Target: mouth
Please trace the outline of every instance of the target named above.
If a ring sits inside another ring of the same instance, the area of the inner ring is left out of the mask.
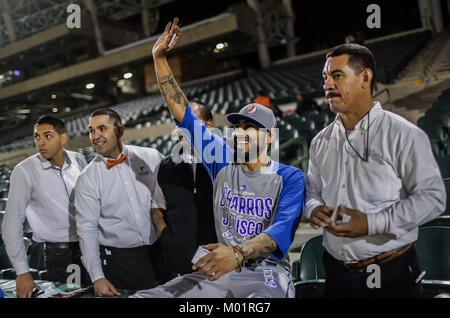
[[[39,151],[41,154],[46,153],[49,151],[46,149],[39,149]]]
[[[105,145],[106,141],[102,140],[97,140],[99,141],[96,141],[93,143],[94,147],[103,147]]]
[[[245,148],[249,143],[249,138],[247,137],[240,137],[242,138],[237,138],[236,143],[237,147],[240,148]]]

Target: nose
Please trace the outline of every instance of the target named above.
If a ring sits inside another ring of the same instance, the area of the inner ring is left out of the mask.
[[[335,83],[331,76],[327,78],[324,82],[323,89],[326,91],[335,89]]]
[[[237,129],[236,127],[234,131],[233,132],[233,137],[235,136],[237,137],[246,135],[245,134],[245,130],[243,128],[239,127]]]

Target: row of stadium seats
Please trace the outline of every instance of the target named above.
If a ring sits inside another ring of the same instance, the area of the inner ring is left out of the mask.
[[[450,292],[450,227],[436,226],[424,226],[419,229],[419,237],[415,244],[419,259],[421,270],[425,272],[422,282],[423,297],[434,297],[438,294],[445,292]],[[292,278],[296,291],[296,298],[318,298],[323,297],[325,278],[325,269],[322,260],[322,256],[325,250],[322,244],[322,235],[309,239],[302,247],[299,258],[294,261],[292,265]]]

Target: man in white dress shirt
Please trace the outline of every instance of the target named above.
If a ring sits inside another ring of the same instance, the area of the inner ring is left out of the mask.
[[[17,275],[16,282],[16,295],[21,298],[30,298],[34,288],[40,289],[34,281],[30,271],[23,239],[23,226],[26,218],[33,233],[33,240],[37,242],[45,242],[45,249],[47,273],[51,281],[58,281],[66,283],[67,279],[71,272],[68,266],[74,264],[79,265],[80,283],[89,284],[88,276],[80,261],[81,254],[78,243],[78,237],[76,233],[75,208],[73,204],[75,183],[81,171],[87,164],[83,156],[75,152],[64,150],[67,139],[64,122],[52,116],[43,116],[38,119],[34,129],[34,140],[38,153],[28,158],[16,165],[11,175],[9,195],[2,227],[2,236],[5,243],[8,255]]]
[[[82,260],[93,282],[94,294],[98,296],[108,296],[119,295],[118,289],[134,290],[150,288],[157,284],[151,260],[152,249],[151,245],[158,239],[150,215],[152,209],[165,208],[161,190],[155,186],[157,168],[163,156],[156,150],[148,148],[126,145],[121,142],[124,131],[119,114],[113,110],[108,108],[95,111],[91,116],[89,124],[90,140],[98,155],[82,172],[75,187],[76,191],[75,199],[77,228],[82,254]]]
[[[329,52],[323,69],[324,89],[332,111],[338,114],[335,121],[321,131],[311,142],[309,168],[307,179],[305,214],[314,228],[324,227],[323,244],[326,250],[323,259],[326,272],[325,295],[332,297],[413,297],[420,296],[421,289],[419,284],[420,268],[413,243],[418,239],[418,226],[435,218],[445,210],[445,190],[437,164],[432,154],[429,140],[424,132],[403,118],[390,112],[383,110],[379,102],[373,101],[372,92],[375,79],[375,63],[372,53],[365,47],[355,44],[343,44]],[[332,211],[339,206],[341,214],[337,222],[331,220]],[[379,273],[379,279],[371,274]]]

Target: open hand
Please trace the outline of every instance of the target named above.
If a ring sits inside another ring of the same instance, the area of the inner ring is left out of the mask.
[[[178,41],[181,36],[181,30],[178,24],[179,20],[176,16],[173,21],[168,23],[164,31],[155,43],[152,49],[152,52],[154,59],[164,57],[175,47]],[[174,38],[172,42],[173,36]]]

